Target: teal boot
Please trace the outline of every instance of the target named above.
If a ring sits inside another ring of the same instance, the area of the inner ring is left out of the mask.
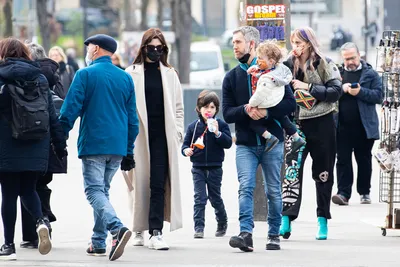
[[[291,224],[290,220],[288,216],[282,216],[282,219],[280,229],[280,234],[284,239],[288,239],[290,237],[291,233]]]
[[[328,232],[327,219],[324,217],[318,217],[318,228],[319,226],[318,232],[316,236],[316,239],[319,240],[326,240],[327,238]]]

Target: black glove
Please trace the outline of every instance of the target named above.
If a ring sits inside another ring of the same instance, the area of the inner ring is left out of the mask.
[[[68,152],[66,148],[62,148],[64,149],[55,149],[55,152],[58,158],[58,159],[62,160],[64,157],[68,156]]]
[[[124,157],[123,158],[121,162],[121,170],[124,171],[129,171],[134,168],[135,168],[135,161],[132,154],[130,154]]]

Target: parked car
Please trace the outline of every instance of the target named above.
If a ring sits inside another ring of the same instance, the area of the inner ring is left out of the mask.
[[[207,41],[202,42],[194,42],[191,44],[190,79],[190,84],[196,86],[211,87],[215,87],[220,88],[225,74],[225,70],[220,46],[213,42]]]
[[[221,36],[221,41],[220,41],[222,46],[231,47],[232,47],[232,43],[233,33],[234,30],[232,29],[228,29],[230,30],[226,30]]]

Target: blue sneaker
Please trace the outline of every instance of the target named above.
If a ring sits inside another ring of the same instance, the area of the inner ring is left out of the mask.
[[[271,137],[266,139],[265,150],[263,151],[267,152],[271,151],[279,142],[279,139],[273,135],[271,135]]]
[[[317,240],[326,240],[327,238],[328,232],[327,219],[323,217],[318,217],[318,226],[319,228],[316,237]]]
[[[280,236],[281,236],[285,239],[289,239],[289,238],[291,234],[291,224],[290,220],[288,216],[282,216],[282,219],[280,229]]]

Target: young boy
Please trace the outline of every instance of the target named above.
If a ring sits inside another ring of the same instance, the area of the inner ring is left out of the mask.
[[[199,116],[199,119],[191,123],[188,127],[182,147],[182,154],[190,158],[193,165],[192,169],[194,188],[194,238],[204,238],[205,216],[205,209],[208,198],[214,208],[218,226],[215,236],[220,237],[226,235],[227,225],[227,216],[221,195],[222,169],[222,163],[224,160],[224,149],[230,148],[232,144],[232,138],[228,124],[219,119],[214,119],[219,110],[220,104],[219,98],[215,92],[204,90],[199,95],[197,101],[196,110]],[[213,118],[212,125],[207,126],[207,119]],[[212,128],[213,132],[208,131],[209,126]]]
[[[248,73],[252,75],[252,82],[251,82],[253,93],[246,108],[247,113],[254,107],[262,108],[269,108],[278,104],[282,99],[285,91],[284,86],[290,83],[292,79],[291,71],[285,65],[277,63],[282,59],[282,52],[279,46],[273,41],[265,41],[258,46],[256,51],[258,59],[256,66],[253,66],[248,69]],[[286,134],[292,137],[291,151],[294,152],[307,143],[298,135],[296,127],[286,115],[285,117],[279,118],[278,121],[285,130]],[[268,152],[280,141],[269,132],[268,132],[262,120],[251,121],[250,126],[251,129],[266,139],[265,151]]]

